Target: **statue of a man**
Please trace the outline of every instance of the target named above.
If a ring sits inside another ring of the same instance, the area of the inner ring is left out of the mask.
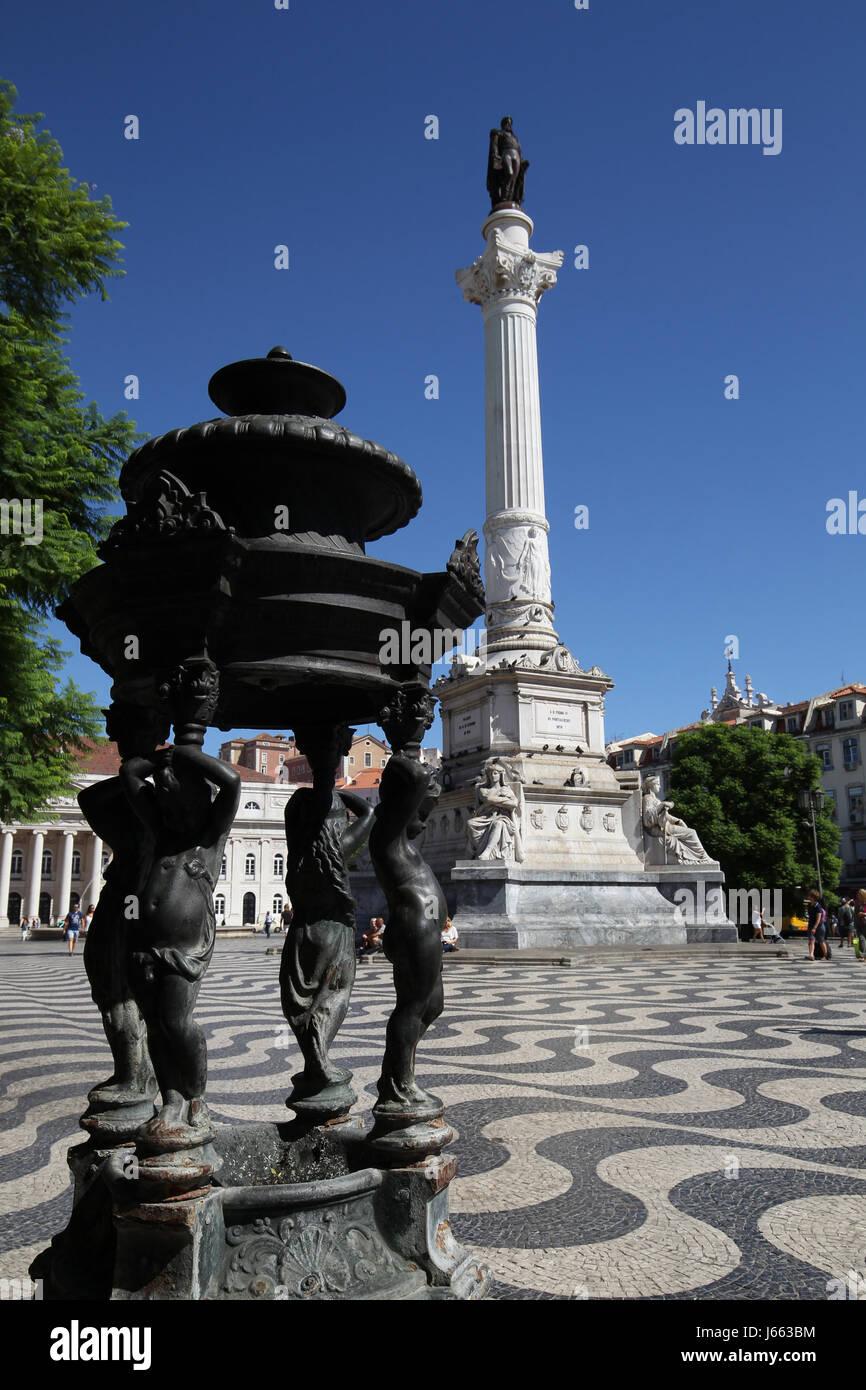
[[[130,935],[135,923],[128,915],[130,906],[140,900],[151,866],[155,842],[152,830],[141,821],[126,799],[121,776],[112,776],[90,785],[79,793],[78,804],[95,834],[110,844],[113,853],[85,942],[84,961],[93,999],[99,1009],[115,1067],[111,1076],[90,1090],[89,1101],[100,1110],[133,1105],[149,1098],[156,1089],[142,1016],[132,994],[128,973]],[[116,742],[122,760],[147,757],[168,734],[168,723],[154,711],[116,700],[106,712],[106,734]]]
[[[139,919],[131,924],[130,980],[147,1027],[148,1044],[163,1102],[160,1113],[142,1129],[142,1138],[158,1152],[190,1147],[207,1141],[212,1135],[204,1099],[207,1065],[205,1037],[192,1017],[196,999],[215,945],[214,889],[227,836],[237,810],[242,782],[233,765],[209,756],[193,743],[181,743],[144,757],[131,757],[122,764],[120,775],[127,800],[154,841],[150,869],[141,894]]]
[[[699,863],[712,862],[701,843],[696,831],[690,827],[681,819],[673,815],[673,802],[661,800],[658,795],[660,784],[658,777],[650,777],[644,785],[642,799],[642,815],[643,825],[648,834],[662,842],[665,852],[671,852],[678,863]]]
[[[485,764],[482,777],[476,787],[477,812],[467,822],[467,833],[475,856],[480,860],[523,860],[522,817],[524,800],[522,791],[523,779],[516,770],[512,770],[510,778],[506,781],[506,767],[495,758]]]
[[[524,194],[524,181],[529,162],[522,159],[521,147],[512,125],[512,117],[504,116],[500,128],[491,130],[487,176],[487,189],[490,195],[492,209],[502,206],[522,206]]]
[[[421,1038],[443,1009],[441,934],[448,910],[437,879],[414,844],[441,795],[435,770],[415,757],[397,751],[389,760],[381,778],[380,797],[370,838],[370,855],[376,875],[388,901],[389,915],[383,950],[393,967],[396,1004],[388,1022],[382,1072],[378,1084],[379,1102],[373,1113],[427,1110],[434,1115],[441,1112],[441,1103],[417,1086],[414,1074],[415,1051]]]

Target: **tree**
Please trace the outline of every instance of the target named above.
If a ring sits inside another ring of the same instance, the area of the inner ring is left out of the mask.
[[[122,411],[106,421],[85,398],[62,350],[68,309],[79,297],[95,292],[107,299],[106,280],[120,274],[118,233],[126,224],[114,218],[108,197],[92,201],[89,186],[76,183],[62,164],[62,151],[48,131],[39,129],[44,116],[15,113],[17,94],[11,83],[0,81],[0,820],[25,819],[43,814],[46,799],[70,791],[76,753],[98,734],[101,719],[93,698],[70,683],[57,687],[65,653],[45,632],[43,620],[66,594],[74,580],[97,563],[96,546],[112,524],[105,505],[115,499],[118,468],[136,441],[135,427]]]
[[[709,854],[719,860],[729,887],[782,889],[784,909],[789,913],[800,908],[804,887],[817,886],[811,823],[798,804],[798,792],[815,788],[821,780],[821,763],[801,741],[786,733],[776,734],[747,725],[707,724],[699,729],[685,731],[677,736],[673,758],[670,790],[676,813],[696,830]],[[819,854],[824,890],[832,895],[840,882],[841,862],[837,855],[840,831],[827,812],[816,813]]]

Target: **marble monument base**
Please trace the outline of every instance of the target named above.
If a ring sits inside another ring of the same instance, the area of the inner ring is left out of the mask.
[[[695,941],[737,941],[737,929],[719,906],[723,876],[719,870],[669,866],[635,872],[595,870],[540,870],[513,863],[482,863],[468,859],[455,865],[450,876],[457,892],[454,919],[463,947],[519,949],[543,947],[682,945]]]

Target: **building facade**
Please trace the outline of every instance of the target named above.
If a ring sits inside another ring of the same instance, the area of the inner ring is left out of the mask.
[[[657,735],[646,733],[608,744],[608,761],[618,773],[633,770],[643,776],[659,776],[662,796],[669,790],[672,758],[678,735],[709,722],[736,725],[745,723],[772,732],[785,732],[801,739],[822,764],[822,787],[827,798],[826,805],[841,830],[839,854],[843,862],[842,886],[858,887],[866,884],[866,818],[864,814],[864,793],[866,789],[863,760],[866,749],[866,684],[852,683],[798,702],[779,705],[761,692],[754,692],[749,675],[745,677],[745,689],[741,692],[729,660],[724,693],[720,700],[714,686],[709,708],[702,712],[701,721]]]
[[[214,893],[216,921],[227,926],[262,924],[267,910],[277,917],[288,900],[284,881],[286,848],[284,822],[285,806],[298,787],[312,784],[311,769],[290,736],[263,733],[250,739],[233,739],[221,744],[220,757],[234,764],[243,782],[238,812],[227,841],[222,867]],[[112,849],[90,830],[74,795],[53,801],[47,810],[53,818],[43,822],[0,826],[0,927],[15,927],[25,915],[46,925],[58,923],[74,904],[86,908],[97,902]],[[378,801],[380,776],[391,754],[387,744],[370,734],[355,737],[336,786],[360,795],[373,806]],[[91,748],[81,759],[73,782],[77,790],[118,773],[121,762],[114,743]],[[436,767],[441,756],[438,748],[425,748],[421,757]],[[382,899],[377,887],[369,886],[381,908]],[[363,860],[372,875],[366,850]]]

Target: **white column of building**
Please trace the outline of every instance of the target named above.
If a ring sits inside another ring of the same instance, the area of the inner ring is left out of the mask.
[[[42,859],[45,837],[43,831],[32,831],[32,853],[30,862],[27,892],[27,905],[24,911],[29,918],[38,917],[41,882]]]
[[[72,862],[75,836],[73,831],[64,831],[61,852],[61,860],[58,881],[58,895],[54,905],[55,915],[65,916],[69,910],[70,902],[72,874]]]
[[[82,893],[80,905],[82,911],[85,912],[90,903],[96,903],[101,889],[103,840],[94,834],[92,841],[87,885]]]
[[[537,307],[541,294],[555,284],[564,253],[536,253],[528,247],[533,221],[518,208],[494,211],[481,227],[487,248],[471,267],[455,273],[467,301],[481,305],[485,323],[486,461],[485,581],[487,597],[487,650],[546,651],[558,645],[554,629],[544,492],[536,334]]]
[[[7,927],[9,923],[8,914],[8,902],[10,890],[12,853],[14,844],[14,833],[10,830],[3,830],[0,845],[0,928]]]

